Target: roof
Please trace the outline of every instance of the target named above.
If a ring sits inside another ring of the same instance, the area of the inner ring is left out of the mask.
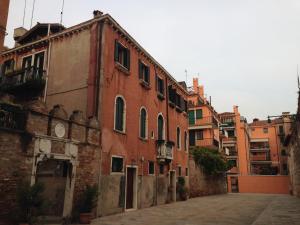
[[[176,79],[161,65],[129,34],[128,34],[126,30],[119,25],[109,14],[105,14],[101,16],[98,16],[92,19],[68,28],[64,28],[61,24],[52,24],[54,25],[58,25],[63,27],[63,29],[56,33],[53,33],[48,36],[42,38],[38,40],[34,40],[33,42],[29,43],[24,43],[24,45],[13,48],[8,50],[1,53],[1,55],[9,54],[13,52],[23,48],[28,47],[31,45],[37,44],[40,42],[44,42],[58,37],[61,35],[65,35],[70,32],[74,32],[76,30],[84,29],[84,27],[87,27],[96,22],[103,21],[109,21],[109,23],[115,27],[118,31],[119,32],[123,34],[129,42],[133,43],[136,47],[138,49],[143,52],[147,59],[158,67],[162,72],[166,74],[171,81],[184,93],[188,96],[188,93],[186,89],[180,85]],[[37,25],[23,35],[23,41],[25,38],[25,34],[28,38],[36,29],[43,27],[45,27],[45,24],[39,23]],[[46,23],[48,28],[48,23]]]
[[[63,30],[65,30],[65,28],[63,25],[56,23],[37,23],[34,27],[29,30],[16,41],[20,44],[24,44],[32,42],[32,41],[40,39],[48,35],[48,30],[50,27],[50,30],[49,30],[51,34],[57,33]]]

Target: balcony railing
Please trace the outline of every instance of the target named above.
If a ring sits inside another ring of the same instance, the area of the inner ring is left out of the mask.
[[[219,148],[219,142],[213,138],[205,138],[201,140],[196,140],[196,146],[207,147],[214,147]]]
[[[255,152],[268,152],[271,150],[268,148],[264,148],[250,147],[250,151]]]
[[[196,119],[194,124],[189,124],[192,126],[199,126],[212,125],[214,127],[218,127],[218,121],[212,116],[208,116],[210,117],[203,117],[199,119]]]
[[[156,141],[157,149],[157,159],[161,160],[162,161],[169,160],[173,160],[173,144],[169,143],[170,142],[166,142],[163,140],[158,140]]]
[[[0,103],[0,128],[22,131],[26,130],[25,129],[26,123],[26,113],[18,107],[3,103]]]
[[[267,154],[263,154],[265,155],[251,155],[250,158],[251,161],[271,161],[271,159],[269,155]]]
[[[15,94],[15,93],[19,91],[28,90],[31,92],[33,92],[41,90],[44,88],[45,80],[45,71],[39,68],[35,67],[29,67],[29,68],[13,71],[10,72],[0,76],[0,90],[6,92]]]
[[[226,137],[222,139],[222,142],[225,143],[232,143],[236,142],[236,137]]]

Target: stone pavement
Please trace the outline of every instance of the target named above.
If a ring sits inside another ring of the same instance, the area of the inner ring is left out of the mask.
[[[286,195],[247,194],[227,194],[225,195],[218,195],[191,199],[185,202],[181,202],[148,208],[100,218],[93,221],[92,225],[249,225],[300,225],[300,199],[298,198]]]

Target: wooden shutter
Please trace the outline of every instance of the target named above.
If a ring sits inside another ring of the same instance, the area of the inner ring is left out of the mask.
[[[127,66],[126,66],[129,71],[130,69],[130,50],[128,49],[126,49],[127,54],[126,55]]]
[[[159,80],[157,79],[159,79],[157,75],[156,73],[155,78],[155,83],[156,81],[155,86],[156,89],[155,89],[158,93],[159,89]]]
[[[189,121],[189,125],[190,123],[191,125],[195,124],[195,112],[196,111],[192,110],[188,112]]]
[[[138,68],[139,66],[138,71],[139,75],[139,79],[143,79],[142,69],[142,65],[143,66],[141,61],[139,58],[138,64]]]
[[[196,119],[202,119],[203,117],[202,113],[202,109],[197,109],[196,112]]]
[[[114,59],[116,62],[119,61],[119,50],[118,52],[119,48],[119,44],[117,40],[115,40],[115,47],[114,51],[115,49],[114,54]]]

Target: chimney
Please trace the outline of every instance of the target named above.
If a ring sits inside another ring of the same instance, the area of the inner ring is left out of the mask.
[[[19,40],[28,30],[22,27],[18,27],[20,28],[15,28],[14,31],[13,37],[15,41],[15,46],[16,48],[19,44],[18,43]]]
[[[233,110],[235,114],[238,114],[239,113],[238,108],[238,106],[233,106]]]
[[[198,84],[199,86],[198,82],[198,78],[193,78],[193,88],[194,92],[198,93]]]
[[[200,84],[199,89],[198,91],[201,98],[204,99],[204,87],[205,86],[201,85]]]
[[[254,118],[253,121],[254,122],[258,122],[260,120],[258,118]]]
[[[7,20],[9,8],[9,0],[1,0],[0,15],[0,53],[3,49],[4,45],[4,41],[6,33]]]
[[[99,17],[103,15],[103,12],[102,12],[98,10],[94,10],[93,13],[94,18],[95,18]]]

